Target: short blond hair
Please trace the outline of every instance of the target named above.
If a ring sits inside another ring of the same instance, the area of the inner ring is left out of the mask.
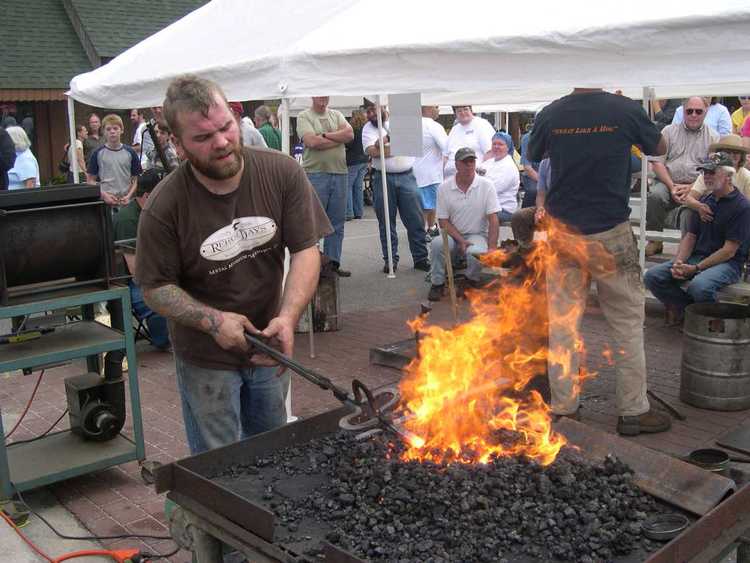
[[[121,117],[115,114],[107,114],[102,120],[102,129],[106,128],[109,125],[115,125],[119,126],[121,130],[124,130],[124,126]]]

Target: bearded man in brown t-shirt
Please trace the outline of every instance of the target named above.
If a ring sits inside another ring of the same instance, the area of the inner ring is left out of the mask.
[[[162,109],[173,134],[177,148],[187,160],[156,187],[142,213],[138,230],[136,276],[149,307],[169,320],[188,443],[192,454],[218,447],[279,426],[285,422],[284,393],[287,382],[269,357],[250,353],[243,332],[277,338],[284,353],[292,356],[295,325],[316,288],[320,267],[318,240],[333,230],[302,168],[292,158],[277,151],[242,147],[240,130],[221,89],[213,82],[185,75],[170,83]],[[284,247],[290,249],[291,265],[282,296]]]

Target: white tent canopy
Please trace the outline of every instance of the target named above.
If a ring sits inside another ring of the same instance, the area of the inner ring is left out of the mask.
[[[473,105],[474,113],[488,113],[501,112],[505,113],[526,112],[535,113],[542,109],[549,101],[530,101],[525,103],[501,104],[487,104]],[[367,95],[363,96],[330,96],[328,107],[341,111],[348,116],[363,104],[364,98],[374,101],[376,95]],[[296,116],[302,111],[311,107],[311,97],[287,98],[289,111],[291,116]],[[432,102],[427,101],[428,96],[424,96],[424,104],[440,105],[440,114],[452,114],[453,110],[450,103],[439,104],[433,100]],[[383,103],[387,104],[387,96],[383,96]]]
[[[318,95],[361,96],[362,92],[423,93],[423,103],[510,104],[552,100],[569,91],[572,86],[600,86],[640,98],[642,85],[654,87],[659,97],[683,97],[694,94],[744,94],[750,92],[750,76],[741,72],[750,58],[747,31],[750,27],[750,4],[745,0],[685,0],[679,3],[638,0],[617,4],[579,0],[514,3],[478,0],[471,5],[474,16],[445,17],[455,12],[455,3],[441,0],[425,9],[424,3],[384,0],[376,4],[359,0],[278,0],[271,11],[262,0],[214,0],[93,71],[75,77],[71,83],[72,98],[94,106],[120,108],[160,105],[167,85],[173,77],[190,71],[221,83],[229,98],[240,100]]]

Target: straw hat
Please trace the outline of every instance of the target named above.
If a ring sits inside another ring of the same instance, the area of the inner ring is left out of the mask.
[[[734,134],[730,134],[720,138],[719,142],[709,145],[709,151],[713,152],[726,150],[740,152],[746,154],[750,153],[750,149],[744,145],[741,136]]]

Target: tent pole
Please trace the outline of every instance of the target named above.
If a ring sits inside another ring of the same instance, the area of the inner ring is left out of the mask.
[[[290,154],[290,121],[289,102],[287,98],[282,98],[280,108],[282,113],[280,121],[281,122],[282,144],[282,152],[287,155]]]
[[[290,154],[290,123],[289,104],[288,99],[282,98],[279,108],[280,114],[280,121],[282,140],[282,152],[285,154]],[[285,407],[287,418],[287,423],[291,423],[297,421],[299,417],[293,416],[292,405],[291,378],[289,378],[285,393]],[[312,315],[308,304],[309,323],[310,329],[310,343],[311,357],[313,357]],[[291,258],[288,249],[285,249],[285,273],[284,280],[286,280],[286,274],[288,270]]]
[[[75,111],[74,100],[70,95],[67,98],[68,125],[69,133],[69,146],[74,148],[73,154],[75,154],[77,158],[69,159],[72,172],[74,185],[79,183],[79,173],[80,173],[77,156],[77,151],[75,151],[76,141]]]
[[[377,94],[376,108],[379,131],[379,149],[384,211],[388,266],[389,272],[387,278],[395,278],[391,241],[388,191],[386,175],[385,154],[383,135],[380,133],[384,130],[383,125],[381,109],[381,95]]]
[[[642,153],[641,187],[640,194],[641,200],[639,229],[639,263],[642,271],[645,271],[645,248],[647,243],[646,236],[646,220],[647,198],[648,162],[646,154]],[[651,100],[653,97],[653,90],[649,87],[643,87],[643,107],[647,114],[650,115]]]

